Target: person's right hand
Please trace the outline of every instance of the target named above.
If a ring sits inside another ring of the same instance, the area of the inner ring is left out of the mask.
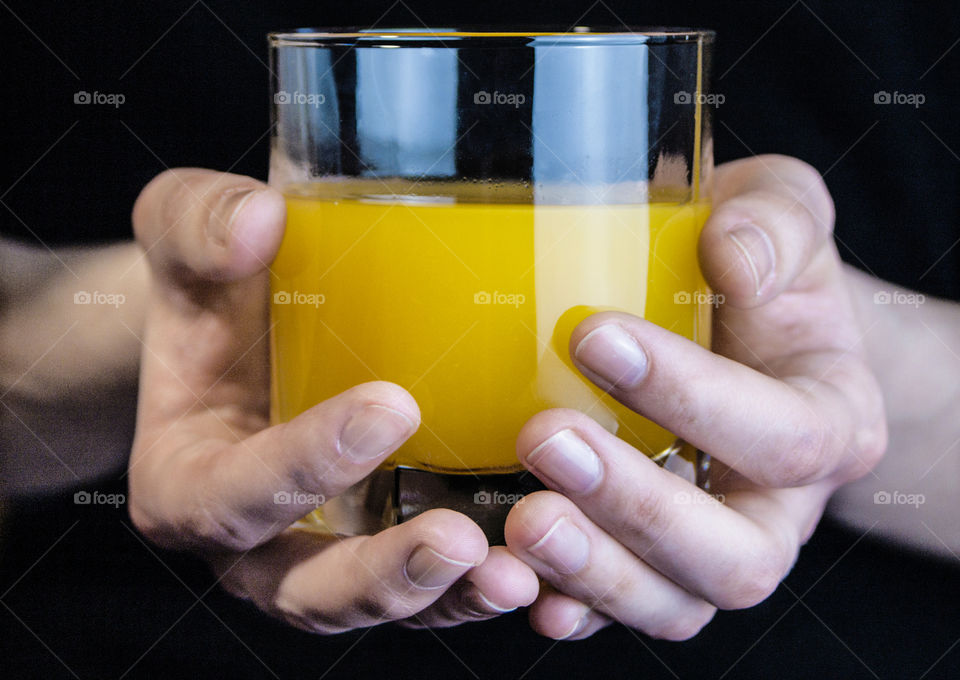
[[[286,492],[296,499],[311,495],[332,498],[370,473],[419,427],[419,409],[410,395],[400,387],[383,381],[359,385],[310,409],[288,423],[268,427],[268,265],[276,255],[284,229],[284,203],[281,194],[250,178],[199,169],[180,169],[163,173],[145,187],[133,210],[134,230],[148,257],[154,277],[143,345],[137,426],[130,464],[130,514],[135,525],[147,538],[166,548],[192,550],[207,557],[226,590],[250,600],[265,611],[311,632],[332,633],[400,619],[410,625],[443,626],[490,617],[531,603],[538,594],[535,572],[502,547],[489,548],[481,529],[464,515],[448,510],[433,510],[376,535],[341,539],[287,529],[315,506],[274,503],[274,494]]]

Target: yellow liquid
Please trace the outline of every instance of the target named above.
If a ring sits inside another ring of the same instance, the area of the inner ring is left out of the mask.
[[[418,192],[433,197],[362,197],[371,184],[319,183],[290,187],[286,194],[288,215],[285,237],[272,269],[272,421],[284,422],[321,401],[364,381],[387,380],[405,387],[419,403],[422,427],[386,463],[447,472],[507,472],[520,469],[515,450],[516,435],[528,418],[545,408],[566,407],[581,410],[652,458],[663,454],[676,444],[674,435],[625,408],[581,376],[569,359],[568,341],[574,326],[595,311],[615,309],[639,315],[705,346],[709,344],[710,308],[703,301],[707,289],[697,265],[696,243],[709,206],[661,203],[621,205],[540,205],[518,203],[507,189],[494,196],[454,185],[417,186]]]

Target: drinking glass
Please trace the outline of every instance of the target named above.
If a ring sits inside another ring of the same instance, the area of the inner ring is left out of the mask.
[[[405,387],[418,402],[423,419],[418,431],[372,475],[304,519],[299,526],[344,535],[371,533],[437,506],[453,508],[473,517],[496,543],[509,506],[540,485],[518,462],[514,441],[524,421],[545,408],[579,409],[656,461],[702,486],[708,461],[669,432],[626,408],[581,375],[570,361],[568,342],[573,328],[594,311],[626,310],[708,347],[712,299],[697,262],[697,238],[708,214],[712,153],[708,84],[712,32],[687,29],[624,30],[577,28],[565,31],[303,29],[269,35],[272,76],[272,130],[269,182],[287,197],[287,227],[279,253],[271,268],[272,422],[282,422],[359,383],[383,379]]]

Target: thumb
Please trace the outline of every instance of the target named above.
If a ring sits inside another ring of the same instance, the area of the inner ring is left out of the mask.
[[[170,169],[157,176],[143,190],[134,205],[132,219],[136,239],[145,250],[155,274],[162,284],[186,287],[200,283],[229,282],[246,278],[268,269],[279,248],[284,229],[285,205],[281,193],[249,177],[196,168]]]
[[[719,166],[716,176],[716,205],[702,232],[699,243],[700,264],[708,283],[735,308],[751,308],[763,305],[787,290],[803,284],[803,275],[814,270],[830,239],[834,218],[832,200],[818,171],[798,159],[782,156],[768,155],[743,159]]]

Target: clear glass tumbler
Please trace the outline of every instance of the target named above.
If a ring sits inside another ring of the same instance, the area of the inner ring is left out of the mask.
[[[581,410],[652,458],[693,481],[704,481],[706,460],[662,428],[624,407],[579,374],[569,359],[568,342],[572,328],[594,311],[619,309],[641,316],[706,346],[710,343],[710,298],[697,261],[697,239],[708,212],[712,157],[707,88],[712,32],[686,29],[612,30],[578,28],[571,31],[407,30],[300,30],[270,35],[273,127],[269,182],[286,194],[287,230],[272,272],[272,420],[280,423],[360,382],[393,381],[412,393],[422,412],[422,427],[376,473],[303,520],[302,527],[349,535],[375,532],[433,507],[450,507],[472,516],[497,542],[508,506],[538,485],[518,464],[514,441],[523,423],[540,410],[559,406]]]

